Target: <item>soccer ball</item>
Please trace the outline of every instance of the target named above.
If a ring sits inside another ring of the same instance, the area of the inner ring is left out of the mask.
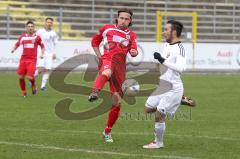
[[[128,79],[126,80],[125,80],[122,86],[122,90],[124,95],[131,96],[136,96],[140,90],[140,86],[136,80],[132,79]]]

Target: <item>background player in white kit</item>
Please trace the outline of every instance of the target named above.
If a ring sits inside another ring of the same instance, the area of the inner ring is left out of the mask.
[[[56,45],[58,41],[58,37],[55,31],[52,30],[53,24],[53,18],[49,17],[48,16],[45,20],[45,27],[37,31],[36,34],[40,36],[45,46],[45,54],[43,59],[39,59],[38,57],[37,65],[37,69],[35,73],[35,77],[36,76],[40,73],[43,73],[42,78],[41,86],[41,90],[46,90],[46,85],[49,77],[49,73],[52,67],[53,60],[56,59]]]
[[[161,69],[160,84],[158,87],[151,95],[147,100],[145,106],[145,112],[148,113],[155,112],[155,140],[149,144],[143,146],[143,148],[153,149],[155,148],[159,148],[163,147],[163,137],[165,130],[165,124],[166,114],[168,113],[172,115],[175,113],[181,101],[183,93],[183,85],[182,81],[180,77],[181,73],[185,68],[186,63],[184,47],[182,45],[179,38],[180,38],[183,26],[179,21],[169,20],[166,25],[163,34],[165,38],[167,43],[162,53],[154,52],[154,58],[158,60],[161,64]]]

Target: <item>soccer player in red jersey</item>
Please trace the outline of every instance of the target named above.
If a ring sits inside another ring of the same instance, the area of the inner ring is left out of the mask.
[[[28,78],[31,83],[32,89],[32,94],[36,94],[36,88],[34,75],[36,68],[37,53],[38,45],[42,46],[41,47],[41,53],[40,57],[43,58],[44,50],[45,52],[44,46],[40,37],[35,34],[34,25],[35,24],[31,21],[28,21],[26,24],[26,33],[23,33],[18,39],[11,52],[12,53],[21,45],[23,46],[23,50],[17,72],[19,76],[19,84],[22,92],[22,96],[25,97],[26,97],[27,93],[26,92],[25,76]]]
[[[118,118],[120,110],[120,103],[123,96],[122,85],[125,80],[126,70],[126,57],[129,52],[132,57],[134,57],[138,55],[136,40],[136,34],[128,29],[132,24],[132,18],[133,14],[131,10],[125,9],[118,11],[118,16],[116,20],[116,24],[108,24],[103,26],[99,29],[99,33],[93,36],[92,41],[92,46],[96,55],[99,59],[99,63],[98,67],[99,71],[99,74],[94,83],[93,89],[89,97],[89,101],[91,102],[98,99],[98,95],[99,91],[103,88],[107,81],[110,83],[110,90],[112,98],[112,106],[109,112],[108,117],[107,124],[103,134],[106,142],[114,142],[111,135],[111,131],[112,127]],[[99,46],[102,41],[104,46],[104,52],[102,56],[100,52]]]

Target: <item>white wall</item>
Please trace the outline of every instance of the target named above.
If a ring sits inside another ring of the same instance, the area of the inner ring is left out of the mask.
[[[187,54],[187,69],[190,70],[194,68],[197,70],[240,70],[240,45],[236,44],[223,44],[215,43],[217,44],[211,43],[212,44],[200,43],[196,44],[194,56],[193,55],[193,49],[191,43],[184,43],[185,50]],[[66,41],[59,41],[57,48],[57,59],[54,63],[54,68],[60,64],[65,60],[76,55],[81,54],[89,53],[93,54],[93,51],[91,47],[90,42]],[[17,68],[22,49],[21,46],[18,49],[13,55],[10,52],[16,40],[0,40],[0,69],[4,69],[8,68],[13,69]],[[152,54],[156,51],[161,52],[162,44],[157,43],[141,42],[139,46],[140,55],[133,60],[136,61],[154,61]],[[127,59],[133,61],[130,57]],[[192,63],[195,61],[195,64]]]

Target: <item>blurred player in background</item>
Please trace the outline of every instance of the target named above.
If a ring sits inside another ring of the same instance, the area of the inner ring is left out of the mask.
[[[45,49],[44,50],[44,45],[42,42],[41,37],[35,34],[34,25],[35,24],[31,21],[28,21],[26,24],[26,33],[22,34],[18,39],[17,43],[14,46],[11,52],[12,53],[21,45],[23,45],[23,52],[20,61],[19,66],[17,72],[19,76],[19,82],[23,97],[26,97],[27,93],[26,91],[25,76],[28,78],[31,83],[32,90],[32,94],[36,94],[36,88],[34,74],[36,69],[37,53],[38,45],[40,45],[42,49],[40,56],[40,58],[43,58]]]
[[[55,58],[56,60],[56,45],[58,41],[58,37],[55,31],[52,30],[53,24],[53,18],[49,17],[48,16],[45,20],[45,27],[41,29],[40,29],[35,33],[41,37],[43,42],[45,46],[46,51],[43,59],[39,58],[37,62],[37,69],[35,73],[35,77],[36,76],[41,73],[43,73],[42,78],[41,86],[41,90],[46,90],[46,86],[49,76],[50,71],[52,67],[53,61]]]
[[[180,38],[183,26],[179,21],[169,20],[166,25],[163,34],[165,38],[167,43],[162,53],[154,52],[154,58],[158,60],[161,65],[160,69],[161,69],[160,83],[158,87],[151,95],[147,100],[145,106],[145,112],[150,113],[155,112],[155,137],[154,141],[148,144],[143,146],[143,148],[151,149],[160,148],[164,147],[163,142],[163,138],[165,130],[165,121],[167,113],[174,115],[181,102],[183,94],[183,84],[180,76],[186,65],[185,51],[183,46],[181,43]]]
[[[131,10],[124,9],[118,11],[118,16],[116,20],[116,24],[110,24],[102,26],[99,30],[99,33],[95,35],[92,39],[92,45],[93,49],[99,60],[99,64],[98,68],[99,70],[99,74],[94,83],[93,89],[89,97],[89,101],[91,102],[98,99],[98,94],[108,81],[110,85],[110,90],[112,98],[112,106],[109,112],[108,117],[107,124],[103,134],[106,142],[113,142],[111,134],[111,130],[114,124],[118,118],[120,111],[120,103],[123,96],[122,85],[125,80],[126,70],[126,57],[128,52],[133,57],[138,55],[136,40],[136,36],[134,32],[130,31],[129,28],[132,23],[132,18],[133,14]],[[100,52],[99,46],[102,41],[104,46],[104,52],[102,56]]]

